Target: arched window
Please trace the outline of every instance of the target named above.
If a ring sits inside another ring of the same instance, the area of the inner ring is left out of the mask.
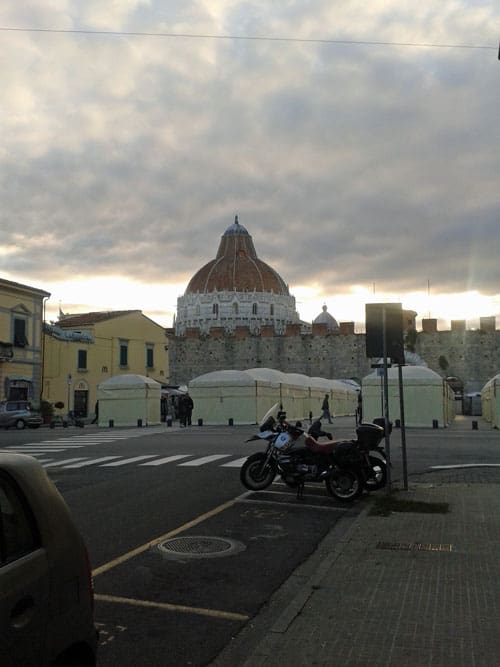
[[[258,311],[258,307],[257,303],[253,303],[252,306],[252,313],[253,315],[257,315]]]
[[[270,304],[270,316],[273,317],[274,315],[274,304]]]
[[[213,306],[212,311],[214,316],[217,318],[219,313],[219,307],[217,303],[214,303]]]
[[[238,315],[239,309],[238,303],[237,302],[233,302],[232,307],[233,315]]]
[[[198,316],[200,315],[200,306],[198,303],[195,308],[195,315]]]

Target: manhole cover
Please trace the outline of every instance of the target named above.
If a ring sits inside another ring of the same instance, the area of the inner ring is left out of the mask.
[[[246,548],[244,544],[235,540],[227,538],[199,536],[181,536],[183,537],[171,538],[157,545],[163,555],[169,558],[185,559],[190,558],[209,558],[229,556],[244,550]]]

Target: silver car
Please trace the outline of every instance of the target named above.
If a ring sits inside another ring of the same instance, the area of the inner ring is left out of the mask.
[[[0,403],[0,427],[5,428],[14,427],[18,429],[23,429],[27,427],[34,428],[38,428],[43,422],[41,416],[31,410],[30,405],[28,401],[4,401]]]
[[[30,456],[0,452],[0,666],[5,667],[33,667],[64,666],[95,667],[97,638],[93,617],[93,588],[88,554],[82,538],[61,495],[40,464]]]

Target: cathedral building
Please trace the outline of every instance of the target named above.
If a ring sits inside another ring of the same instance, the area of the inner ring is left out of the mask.
[[[324,305],[321,313],[310,323],[301,321],[296,309],[296,302],[286,283],[276,270],[258,257],[251,235],[237,218],[222,234],[216,256],[194,273],[183,295],[178,298],[176,315],[173,328],[167,331],[170,363],[170,380],[172,384],[185,384],[199,375],[220,370],[241,370],[261,367],[331,379],[351,378],[359,381],[371,372],[371,360],[366,357],[366,337],[364,333],[355,333],[354,322],[337,322]],[[437,331],[437,319],[422,319],[422,331],[416,331],[416,312],[403,309],[403,332],[406,342],[406,363],[411,364],[425,364],[445,378],[454,377],[466,391],[477,391],[500,370],[500,330],[496,329],[495,318],[481,318],[480,330],[466,330],[465,321],[452,321],[451,331]]]
[[[276,271],[257,256],[252,238],[245,227],[240,224],[237,215],[233,224],[228,227],[222,235],[216,256],[196,272],[189,282],[184,295],[178,298],[177,307],[177,315],[174,325],[176,335],[183,336],[190,330],[195,330],[202,334],[220,331],[233,334],[237,327],[245,327],[253,334],[261,333],[262,327],[270,327],[277,335],[285,332],[287,325],[299,323],[299,317],[296,311],[295,299],[290,293],[287,285]]]

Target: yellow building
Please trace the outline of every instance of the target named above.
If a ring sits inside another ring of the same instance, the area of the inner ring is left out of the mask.
[[[39,406],[42,381],[42,325],[44,317],[44,302],[51,294],[40,289],[2,279],[0,277],[0,400],[30,400],[35,408]]]
[[[53,404],[60,402],[64,404],[63,412],[72,411],[76,417],[93,417],[95,413],[96,391],[99,384],[109,378],[124,374],[136,374],[149,377],[164,385],[169,381],[167,340],[164,328],[147,317],[138,309],[124,311],[96,312],[74,315],[63,315],[55,325],[45,325],[43,398]]]

